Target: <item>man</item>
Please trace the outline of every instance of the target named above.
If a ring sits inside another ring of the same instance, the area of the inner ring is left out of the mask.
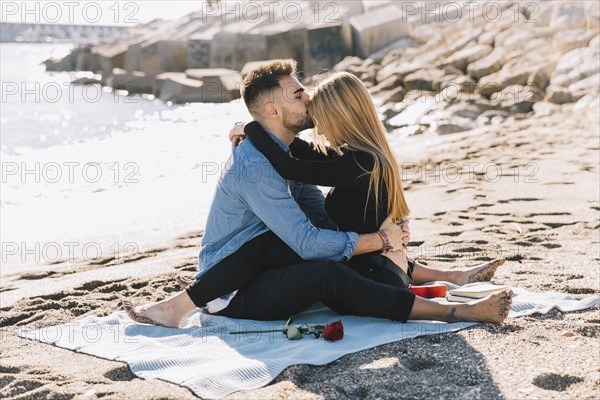
[[[266,158],[248,141],[242,141],[233,151],[218,186],[208,218],[199,259],[200,272],[196,278],[202,276],[203,272],[234,252],[251,239],[270,230],[305,260],[346,261],[354,255],[380,250],[383,244],[378,234],[359,235],[353,232],[337,232],[337,228],[324,211],[324,196],[316,186],[287,181],[280,176]],[[244,80],[241,90],[244,101],[252,117],[286,150],[299,132],[315,127],[307,109],[309,97],[296,76],[295,61],[275,60],[252,71]],[[209,311],[214,312],[224,309],[232,295],[207,304]],[[402,229],[388,221],[384,228],[395,240]]]
[[[199,273],[194,284],[187,287],[186,291],[164,301],[145,307],[142,312],[135,312],[130,306],[128,311],[133,320],[169,326],[178,326],[182,318],[195,307],[207,307],[209,312],[216,313],[226,309],[241,288],[262,274],[265,270],[300,264],[305,260],[316,260],[330,262],[346,261],[354,255],[381,250],[385,244],[377,233],[359,235],[354,232],[339,232],[324,211],[324,197],[316,186],[287,181],[280,176],[266,158],[247,139],[234,148],[218,183],[209,214],[199,256]],[[314,127],[307,108],[309,98],[296,76],[295,61],[275,60],[252,71],[244,80],[241,90],[245,103],[252,116],[286,152],[298,132]],[[389,219],[380,228],[386,232],[393,247],[399,247],[408,240],[408,233]],[[247,305],[257,313],[242,314],[249,318],[268,319],[279,313],[273,309],[273,315],[261,314],[259,304]],[[330,269],[325,262],[315,265],[316,261],[308,267],[320,270]],[[355,272],[337,263],[337,273]],[[251,299],[238,300],[237,309],[243,308]],[[276,286],[277,281],[267,284],[263,282],[265,288]]]

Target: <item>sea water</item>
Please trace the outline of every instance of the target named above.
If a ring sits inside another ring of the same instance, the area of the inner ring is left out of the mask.
[[[49,57],[67,54],[71,46],[62,44],[0,44],[2,95],[0,124],[2,176],[0,196],[2,259],[1,275],[5,276],[61,260],[82,260],[141,252],[156,247],[165,247],[181,234],[203,229],[219,172],[231,151],[227,136],[235,121],[247,121],[251,118],[240,100],[225,104],[194,104],[179,106],[166,104],[157,99],[127,96],[97,86],[76,86],[68,84],[72,77],[67,73],[47,73],[40,63]]]

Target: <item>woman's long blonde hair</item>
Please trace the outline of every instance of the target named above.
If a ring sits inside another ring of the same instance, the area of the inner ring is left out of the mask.
[[[344,146],[349,150],[364,152],[371,154],[375,160],[372,172],[365,171],[366,175],[370,173],[369,195],[374,192],[377,216],[379,211],[380,182],[384,184],[388,194],[387,205],[392,218],[398,221],[407,217],[410,211],[405,200],[399,166],[395,156],[388,142],[385,129],[378,116],[370,95],[363,83],[355,76],[346,72],[340,72],[333,75],[320,84],[311,96],[309,111],[315,123],[314,136],[315,142],[321,150],[325,150],[323,138],[327,139],[332,147],[338,154],[342,154]]]

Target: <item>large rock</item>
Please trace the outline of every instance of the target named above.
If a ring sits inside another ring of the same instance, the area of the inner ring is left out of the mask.
[[[403,85],[406,91],[414,90],[421,91],[428,91],[439,92],[442,88],[442,84],[446,75],[443,70],[431,68],[427,68],[425,69],[420,69],[404,77],[403,81]]]
[[[498,34],[495,39],[495,47],[501,47],[509,53],[516,50],[524,50],[529,48],[535,50],[539,50],[540,48],[539,43],[546,43],[550,44],[552,36],[556,33],[556,29],[545,27],[540,27],[532,26],[526,23],[518,23],[520,24],[515,24],[510,28]],[[537,41],[535,46],[531,46],[531,42],[537,39],[542,39]],[[549,45],[545,45],[546,48],[551,49]]]
[[[395,103],[400,102],[404,100],[405,92],[403,87],[400,86],[388,91],[382,91],[377,95],[377,99],[378,103],[382,104]]]
[[[420,63],[416,62],[412,63],[403,62],[401,59],[390,64],[383,68],[378,71],[376,77],[378,82],[382,82],[392,76],[395,76],[400,79],[404,79],[408,75],[422,69],[435,68],[429,64]]]
[[[598,35],[598,32],[594,30],[578,29],[571,29],[573,30],[558,31],[552,38],[552,47],[562,54],[577,48],[588,46],[591,40]]]
[[[584,47],[573,50],[563,55],[558,62],[550,83],[554,86],[562,86],[566,87],[576,82],[598,73],[600,73],[600,67],[598,60],[600,57],[600,48]]]
[[[504,65],[508,60],[507,54],[502,47],[496,47],[491,53],[481,59],[474,62],[467,67],[467,74],[476,80],[478,80],[485,76],[501,70]]]
[[[584,28],[587,24],[587,9],[590,2],[561,1],[554,4],[553,11],[549,25],[551,27],[563,30],[577,28]]]
[[[438,67],[449,65],[453,66],[465,72],[468,65],[489,55],[493,50],[492,46],[488,45],[481,44],[477,44],[460,50],[444,60]]]
[[[437,64],[446,58],[449,57],[463,49],[476,45],[478,37],[483,33],[483,28],[470,28],[466,29],[458,29],[449,33],[445,36],[433,38],[414,52],[408,54],[410,58],[403,57],[406,61]]]
[[[349,72],[357,76],[368,87],[373,87],[376,83],[376,74],[378,70],[377,65],[370,59],[363,60],[357,57],[347,57],[332,68],[334,72],[343,71]]]
[[[502,110],[487,110],[480,114],[475,121],[476,126],[497,125],[502,123],[509,118],[511,114],[509,112]]]
[[[351,17],[348,22],[352,28],[352,33],[355,55],[365,58],[370,54],[388,45],[403,36],[410,36],[409,27],[404,18],[400,8],[394,5],[389,5],[370,12]]]
[[[440,27],[436,25],[421,25],[411,28],[411,36],[418,44],[422,46],[433,40],[441,40],[443,36],[440,31]]]
[[[506,87],[500,92],[495,94],[494,98],[491,99],[490,103],[495,105],[499,108],[514,114],[517,113],[527,113],[533,110],[533,104],[542,100],[542,95],[538,88],[520,85],[511,85]]]
[[[543,58],[534,54],[529,57],[525,57],[517,58],[505,64],[501,70],[493,74],[482,77],[478,83],[477,92],[484,96],[489,96],[497,92],[501,91],[509,86],[514,85],[526,86],[530,81],[530,77],[534,76],[542,71],[547,76],[546,81],[549,77],[551,72],[556,65],[556,60],[551,58]],[[537,80],[542,80],[544,77],[538,77]]]
[[[568,88],[575,98],[579,98],[588,93],[593,92],[598,92],[600,87],[600,74],[594,74],[586,78],[581,80],[573,83]]]
[[[592,3],[589,7],[587,14],[587,28],[589,29],[593,29],[598,30],[600,27],[600,4],[597,3],[599,2],[590,2]]]
[[[547,88],[546,95],[544,101],[556,104],[561,104],[570,103],[574,102],[575,98],[568,89],[563,87],[557,86],[551,86]]]
[[[383,66],[387,65],[391,62],[399,59],[402,54],[406,52],[407,49],[414,48],[418,48],[418,43],[411,37],[403,37],[386,46],[382,49],[375,52],[369,55],[369,58],[382,65]]]
[[[558,62],[558,58],[554,58],[540,64],[539,68],[531,73],[527,81],[527,86],[532,86],[537,88],[541,91],[545,91],[549,84],[552,74],[555,69]]]
[[[398,114],[388,120],[388,124],[393,127],[404,127],[419,124],[422,119],[428,114],[439,108],[440,104],[436,100],[435,96],[427,94],[421,96],[420,94],[416,96],[418,98],[410,97],[407,92],[407,97],[401,105],[401,107],[397,108]]]
[[[354,73],[355,69],[360,69],[364,61],[364,60],[359,57],[353,56],[347,56],[333,67],[333,71],[337,72],[342,71],[350,72]]]
[[[448,74],[443,80],[441,86],[442,90],[449,88],[458,88],[457,92],[467,93],[471,93],[475,92],[477,85],[475,81],[468,76],[464,75],[457,75],[453,76]]]
[[[388,91],[392,90],[402,85],[402,80],[399,76],[395,75],[391,75],[386,79],[370,89],[371,94],[377,94],[381,92]]]

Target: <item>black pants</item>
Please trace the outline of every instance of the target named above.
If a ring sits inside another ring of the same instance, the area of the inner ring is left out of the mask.
[[[318,261],[305,261],[272,232],[267,232],[246,243],[236,252],[210,268],[194,283],[188,286],[186,290],[193,302],[199,307],[205,306],[207,302],[234,291],[239,290],[227,307],[215,314],[236,318],[263,320],[287,319],[291,315],[298,313],[320,301],[339,313],[384,318],[407,322],[416,296],[407,289],[406,278],[390,273],[391,269],[382,268],[387,261],[394,266],[387,258],[374,254],[369,254],[356,257],[348,264]]]

